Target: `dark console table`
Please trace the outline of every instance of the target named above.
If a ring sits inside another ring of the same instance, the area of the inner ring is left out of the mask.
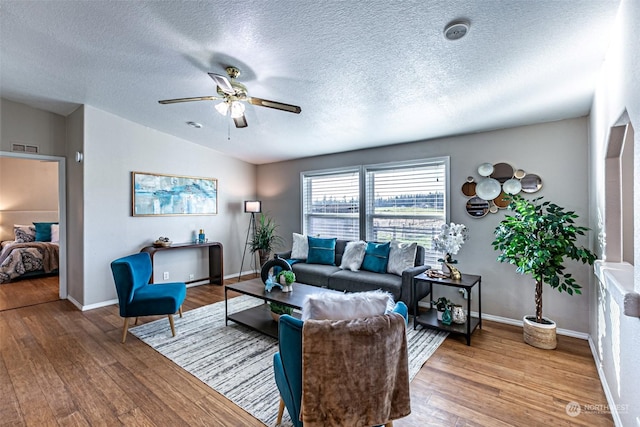
[[[223,285],[223,247],[221,243],[217,242],[207,242],[205,243],[185,243],[173,244],[167,247],[159,246],[148,246],[141,249],[141,252],[145,252],[149,253],[151,259],[152,267],[154,262],[154,256],[157,252],[171,250],[201,248],[208,248],[209,268],[209,277],[202,278],[191,280],[185,283],[190,283],[199,282],[208,279],[210,284],[214,284]],[[152,272],[150,283],[153,283],[153,274]]]
[[[433,301],[433,285],[439,285],[464,289],[467,291],[467,321],[463,324],[456,324],[446,325],[437,319],[437,313],[435,308],[430,303],[430,309],[423,313],[418,314],[418,303],[416,299],[413,309],[416,314],[414,318],[414,330],[418,324],[427,327],[448,332],[462,334],[466,336],[467,345],[470,345],[471,339],[471,335],[476,327],[482,328],[481,289],[481,276],[476,275],[462,274],[462,278],[458,280],[447,278],[441,278],[429,277],[426,273],[422,273],[414,277],[413,286],[413,294],[416,295],[417,290],[417,286],[429,286],[429,292]],[[478,317],[471,316],[471,294],[472,288],[478,284]]]

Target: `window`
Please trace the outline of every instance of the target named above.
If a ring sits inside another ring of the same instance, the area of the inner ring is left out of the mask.
[[[371,241],[382,241],[397,240],[405,242],[417,242],[428,250],[424,261],[431,265],[437,265],[437,260],[442,254],[431,251],[431,240],[448,218],[448,158],[439,158],[405,163],[396,163],[362,166],[354,168],[328,171],[302,173],[303,233],[351,240],[360,239]]]
[[[416,242],[427,249],[425,262],[434,266],[442,254],[430,251],[432,237],[439,232],[446,219],[446,166],[443,158],[418,164],[400,165],[386,165],[366,167],[366,239],[370,241],[382,241],[397,240],[405,242]]]
[[[303,234],[326,237],[337,237],[343,239],[355,240],[359,239],[359,209],[360,197],[359,182],[360,168],[355,169],[318,173],[303,173],[302,179],[303,221]]]

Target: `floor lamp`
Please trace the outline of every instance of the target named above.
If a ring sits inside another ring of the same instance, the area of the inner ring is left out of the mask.
[[[256,226],[255,213],[262,213],[261,206],[261,201],[254,200],[252,201],[244,201],[244,212],[251,214],[249,225],[247,231],[243,253],[240,271],[239,272],[238,282],[240,281],[248,243],[250,232],[255,239]],[[255,255],[252,251],[252,255],[255,263]]]

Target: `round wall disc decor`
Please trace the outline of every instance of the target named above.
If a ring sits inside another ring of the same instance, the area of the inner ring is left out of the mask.
[[[518,194],[521,190],[522,186],[520,181],[512,178],[508,180],[503,183],[503,191],[508,194],[513,195]]]
[[[478,168],[478,174],[481,176],[486,177],[492,174],[494,169],[493,165],[490,163],[482,163]]]
[[[500,183],[496,179],[490,178],[485,178],[476,185],[476,192],[477,196],[485,200],[492,200],[496,198],[502,191]]]
[[[465,196],[470,197],[472,197],[476,195],[476,183],[474,182],[467,182],[463,184],[462,188],[462,192]]]
[[[485,216],[489,211],[490,206],[488,201],[481,199],[478,197],[473,197],[467,201],[466,206],[466,210],[469,215],[475,218],[479,218]]]
[[[524,170],[520,169],[519,169],[514,172],[514,177],[518,179],[521,179],[525,177],[526,173]]]
[[[521,181],[522,191],[526,193],[534,193],[541,189],[542,185],[542,180],[538,175],[534,174],[527,174]]]
[[[503,183],[510,179],[514,176],[514,170],[512,166],[506,163],[498,163],[494,165],[494,169],[490,176],[490,177],[495,179],[501,183]]]
[[[510,203],[511,199],[511,197],[503,191],[494,199],[493,198],[493,202],[498,208],[502,209],[507,208]]]

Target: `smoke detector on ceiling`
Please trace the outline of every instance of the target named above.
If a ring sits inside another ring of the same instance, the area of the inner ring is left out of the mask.
[[[451,22],[447,24],[444,30],[444,35],[446,39],[451,40],[458,40],[465,36],[468,32],[470,27],[469,21],[465,20],[457,20]]]

